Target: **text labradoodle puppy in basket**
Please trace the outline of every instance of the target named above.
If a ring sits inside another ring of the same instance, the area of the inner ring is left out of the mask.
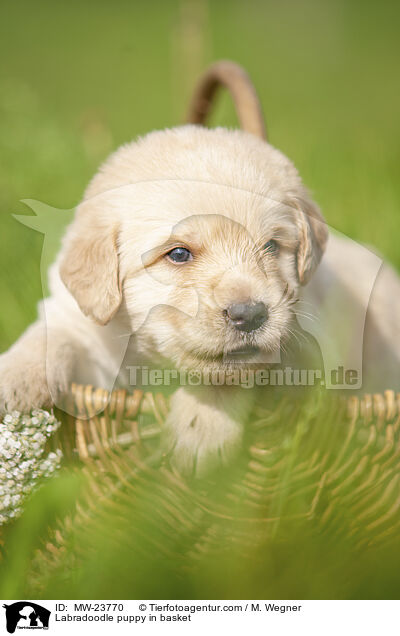
[[[364,369],[374,369],[379,355],[389,376],[381,380],[383,388],[395,387],[400,351],[400,283],[393,271],[386,267],[373,277],[367,251],[355,254],[353,242],[330,237],[319,211],[305,189],[293,164],[280,152],[255,135],[244,131],[188,125],[152,134],[122,147],[107,160],[90,184],[67,233],[58,258],[50,273],[51,297],[43,302],[40,318],[0,360],[0,409],[29,411],[33,407],[48,406],[75,381],[96,386],[129,385],[129,367],[150,364],[165,368],[226,371],[228,375],[237,368],[260,368],[301,334],[295,318],[299,299],[307,289],[304,317],[316,315],[323,304],[335,314],[335,303],[328,305],[334,289],[345,289],[348,296],[361,304],[371,280],[374,285],[369,303],[364,336]],[[211,459],[228,459],[240,444],[244,417],[240,395],[252,393],[236,387],[207,385],[200,387],[181,387],[173,394],[167,427],[172,458],[181,469],[202,471]],[[353,324],[339,307],[341,325]],[[227,65],[233,82],[240,71]],[[365,315],[361,312],[357,329],[363,331]],[[373,377],[381,379],[381,369]]]

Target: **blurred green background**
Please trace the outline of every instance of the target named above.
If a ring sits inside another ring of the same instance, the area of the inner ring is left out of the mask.
[[[398,245],[400,188],[399,170],[400,112],[399,66],[400,50],[399,28],[400,5],[390,0],[378,3],[362,0],[231,0],[102,1],[72,0],[65,2],[14,0],[0,3],[0,209],[1,213],[0,288],[0,351],[8,347],[36,315],[36,301],[41,297],[40,260],[42,235],[18,223],[10,214],[30,214],[20,199],[33,198],[62,209],[74,207],[99,164],[114,148],[149,130],[180,124],[191,88],[199,72],[212,60],[228,57],[242,64],[250,73],[262,98],[271,142],[292,158],[323,210],[330,225],[356,239],[373,245],[400,269]],[[228,97],[221,98],[212,121],[234,126],[236,122]]]

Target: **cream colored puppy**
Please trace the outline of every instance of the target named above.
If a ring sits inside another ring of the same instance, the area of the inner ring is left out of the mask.
[[[104,386],[129,385],[129,367],[145,364],[183,369],[231,371],[236,368],[252,368],[277,355],[297,335],[296,310],[303,287],[307,292],[308,312],[316,315],[335,289],[346,289],[354,300],[363,304],[377,273],[367,260],[355,255],[351,243],[331,237],[321,265],[329,234],[316,205],[311,201],[293,164],[271,145],[244,131],[187,126],[150,134],[136,142],[123,146],[107,160],[89,185],[50,274],[51,297],[42,302],[39,319],[0,360],[0,398],[2,410],[25,410],[54,403],[72,381]],[[214,459],[228,460],[240,444],[246,407],[242,390],[232,386],[180,387],[172,397],[167,439],[174,460],[181,469],[202,471]],[[400,354],[400,282],[391,269],[384,269],[378,276],[370,302],[364,349],[364,365],[373,369],[377,351],[388,353],[385,364],[395,385]],[[352,316],[343,316],[346,325]]]

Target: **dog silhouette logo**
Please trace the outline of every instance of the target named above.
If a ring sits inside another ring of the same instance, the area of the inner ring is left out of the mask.
[[[8,633],[13,634],[17,628],[20,629],[48,629],[49,621],[51,612],[47,609],[35,603],[28,601],[20,601],[9,605],[5,604],[3,606],[6,611],[6,626]]]

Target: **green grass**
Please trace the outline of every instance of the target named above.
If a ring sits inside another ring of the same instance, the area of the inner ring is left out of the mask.
[[[293,159],[332,226],[358,240],[372,244],[400,269],[400,253],[398,249],[400,182],[398,177],[400,125],[400,93],[398,75],[400,5],[389,0],[379,3],[357,0],[222,1],[218,0],[128,2],[80,1],[61,2],[16,0],[2,3],[0,22],[0,204],[1,217],[0,284],[0,351],[8,347],[36,315],[36,303],[42,294],[39,268],[42,236],[13,220],[11,213],[30,213],[20,200],[27,198],[36,199],[62,209],[74,207],[99,163],[120,144],[148,131],[180,123],[190,89],[199,71],[212,59],[231,58],[247,67],[259,91],[265,111],[271,141]],[[222,98],[212,121],[234,126],[234,112],[227,98]]]

